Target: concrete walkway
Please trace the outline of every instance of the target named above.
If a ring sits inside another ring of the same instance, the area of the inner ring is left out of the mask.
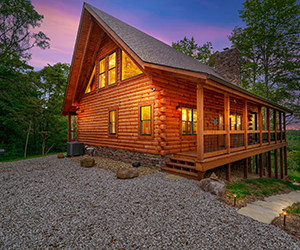
[[[282,208],[283,209],[295,203],[300,202],[300,190],[296,191],[293,191],[289,193],[285,194],[271,196],[264,199],[266,200],[262,201],[257,201],[249,204],[248,203],[246,207],[239,209],[238,213],[264,223],[269,224],[271,223],[274,218],[279,216],[282,212]]]

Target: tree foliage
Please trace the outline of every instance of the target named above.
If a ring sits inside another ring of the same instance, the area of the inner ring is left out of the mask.
[[[172,46],[172,47],[180,51],[189,56],[202,62],[203,63],[212,67],[215,65],[215,55],[219,52],[213,50],[213,47],[211,42],[207,42],[201,46],[198,45],[195,41],[193,37],[189,39],[185,37],[183,39],[174,43],[173,41]]]
[[[299,81],[300,73],[300,62],[299,53],[300,45],[299,41],[300,23],[300,4],[295,0],[246,0],[243,5],[243,9],[239,11],[240,16],[245,23],[246,27],[235,27],[229,38],[233,45],[241,51],[242,61],[242,86],[277,103],[287,107],[297,112],[300,111],[299,95],[300,87]]]

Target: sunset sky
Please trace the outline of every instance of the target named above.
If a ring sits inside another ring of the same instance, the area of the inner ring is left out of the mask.
[[[215,50],[220,50],[231,45],[227,37],[231,32],[235,26],[243,26],[243,22],[239,16],[238,10],[242,9],[242,0],[229,0],[225,1],[217,0],[192,0],[186,1],[178,0],[174,1],[156,0],[149,1],[133,0],[91,0],[86,2],[103,11],[156,38],[170,45],[186,36],[191,39],[192,35],[200,46],[207,41],[212,41]],[[38,70],[49,64],[52,65],[58,62],[67,63],[71,63],[72,56],[80,18],[83,2],[78,0],[53,0],[49,1],[39,0],[32,0],[32,3],[38,13],[44,15],[43,23],[40,28],[51,40],[50,43],[51,49],[43,50],[36,48],[32,49],[32,60],[28,63]]]

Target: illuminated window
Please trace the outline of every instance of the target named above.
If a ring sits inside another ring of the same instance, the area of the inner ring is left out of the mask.
[[[151,118],[152,120],[151,113],[151,105],[146,105],[148,106],[141,106],[140,109],[140,135],[145,136],[151,136]]]
[[[89,79],[89,81],[87,87],[85,91],[85,94],[89,93],[95,90],[95,66]]]
[[[113,110],[109,112],[109,134],[112,135],[116,135],[116,127],[117,117],[116,110]]]
[[[105,87],[106,71],[106,62],[105,58],[101,60],[100,59],[99,66],[99,88],[101,88]]]
[[[122,53],[122,75],[121,80],[124,80],[135,76],[143,73],[138,67],[128,56],[123,50]]]
[[[196,135],[197,133],[197,111],[196,109],[188,108],[184,108],[183,106],[182,111],[182,135]]]
[[[233,114],[234,115],[230,115],[230,130],[242,130],[242,117],[241,115]]]
[[[108,70],[108,85],[110,85],[116,83],[116,52],[112,53],[109,57]]]

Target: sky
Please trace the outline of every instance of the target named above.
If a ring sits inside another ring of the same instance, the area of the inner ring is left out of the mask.
[[[208,41],[212,42],[214,49],[221,51],[225,48],[232,46],[228,38],[235,26],[244,26],[242,19],[239,16],[238,10],[243,8],[243,0],[209,0],[205,1],[201,0],[177,0],[173,1],[167,0],[153,0],[149,1],[137,0],[89,0],[88,3],[101,10],[148,34],[170,45],[186,37],[190,39],[193,35],[197,44],[202,45]],[[49,1],[41,0],[32,0],[32,3],[38,13],[44,16],[43,22],[39,29],[45,33],[50,39],[50,49],[44,50],[37,48],[32,49],[32,58],[28,63],[38,71],[48,64],[53,65],[58,62],[65,63],[71,63],[78,28],[83,4],[83,2],[78,0],[53,0]]]

